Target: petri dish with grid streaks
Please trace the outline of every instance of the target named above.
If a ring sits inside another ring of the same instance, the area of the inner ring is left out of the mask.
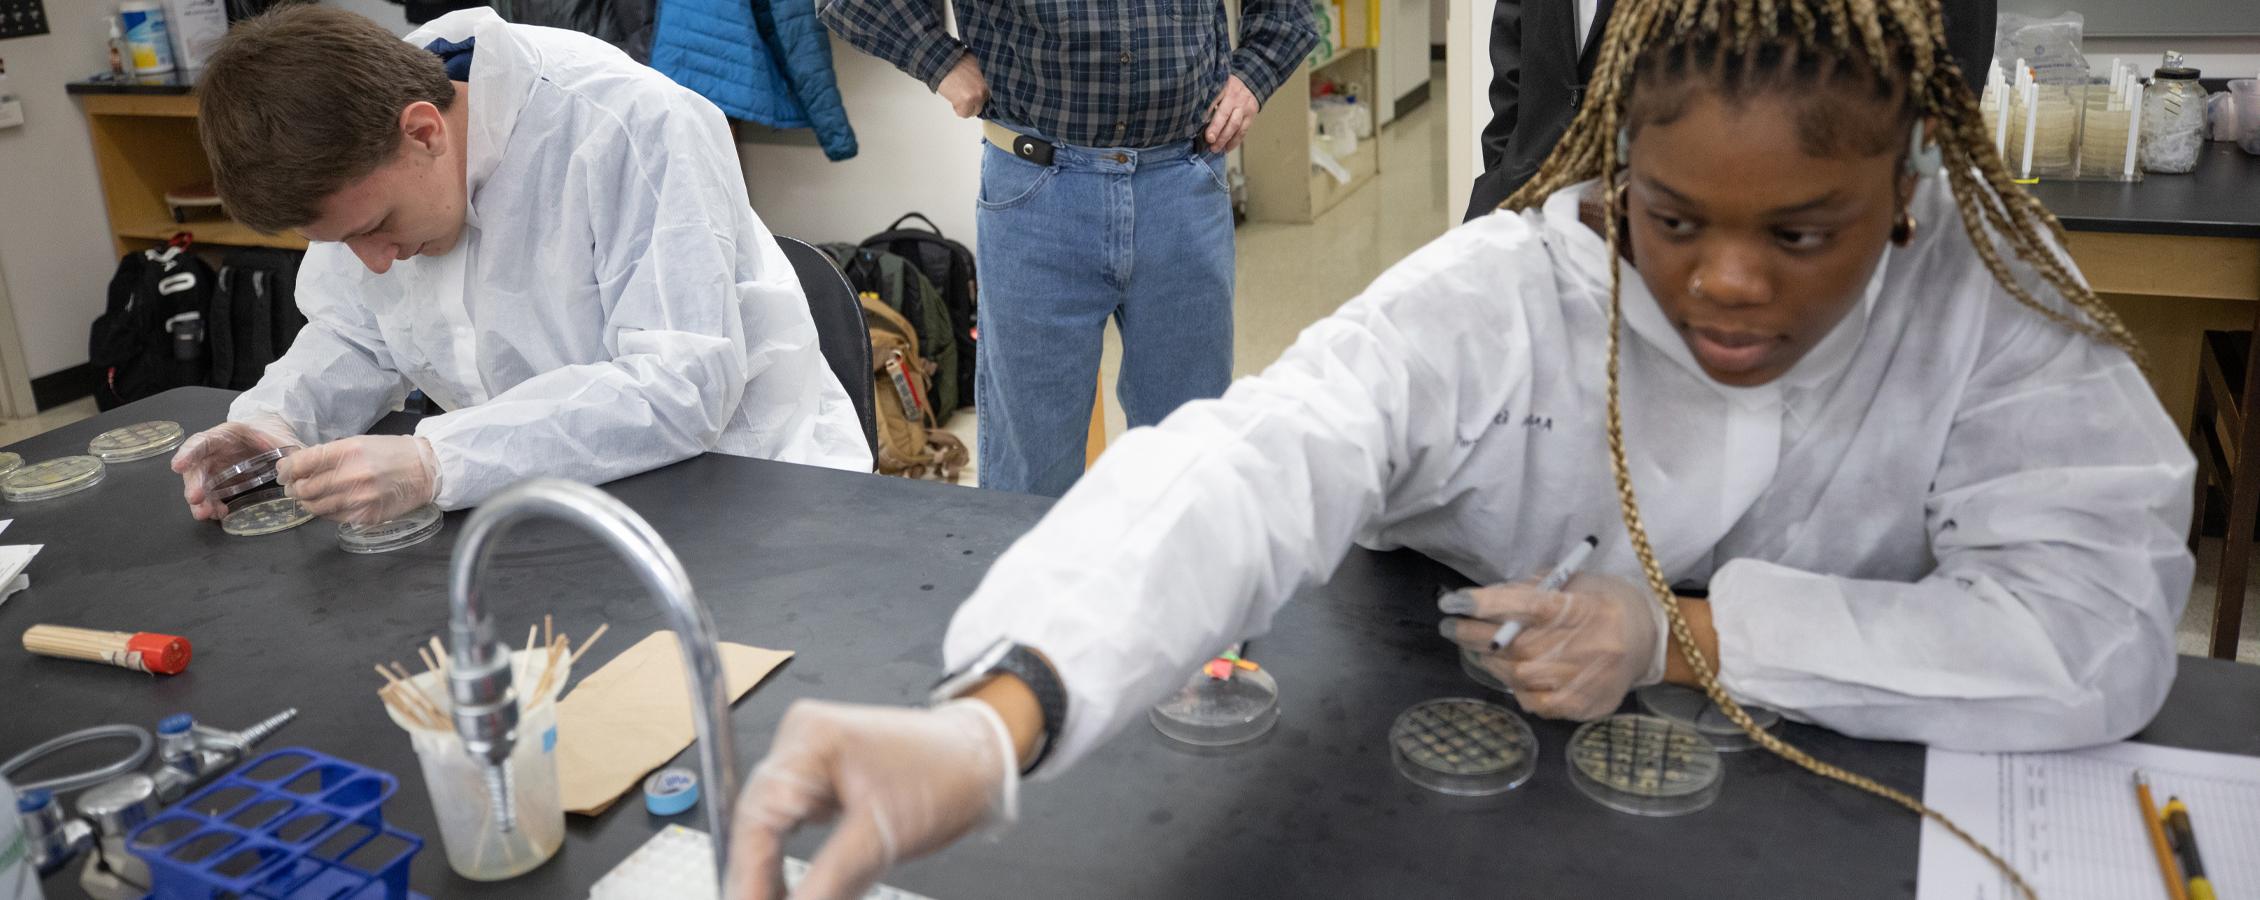
[[[1696,812],[1709,806],[1718,796],[1724,775],[1720,755],[1703,735],[1691,726],[1654,716],[1623,713],[1581,726],[1572,736],[1567,761],[1572,783],[1589,798],[1617,811],[1646,816],[1675,816]]]
[[[1650,714],[1694,727],[1720,752],[1734,752],[1756,747],[1756,740],[1735,723],[1701,690],[1674,684],[1658,684],[1639,689],[1634,693],[1642,708]],[[1774,730],[1781,721],[1780,713],[1765,707],[1744,705],[1743,709],[1762,730]]]
[[[34,501],[64,496],[94,487],[104,478],[104,466],[100,460],[91,456],[67,456],[21,467],[0,478],[0,495],[11,501]]]
[[[183,443],[184,431],[176,421],[149,421],[110,430],[99,434],[89,442],[88,452],[106,463],[118,463],[140,460],[164,454]]]
[[[1533,731],[1519,715],[1501,705],[1470,698],[1442,698],[1421,702],[1399,714],[1390,731],[1391,756],[1396,769],[1409,780],[1433,791],[1459,796],[1487,796],[1509,791],[1525,782],[1535,769],[1539,749]]]
[[[363,554],[377,554],[395,551],[420,544],[442,531],[442,514],[434,506],[424,505],[395,520],[366,526],[349,524],[341,525],[338,530],[338,542],[340,547],[348,552]]]
[[[230,535],[250,537],[273,534],[300,526],[315,517],[295,500],[287,497],[278,497],[245,506],[230,512],[222,521],[223,530]]]
[[[1225,747],[1252,741],[1268,732],[1279,719],[1277,683],[1267,671],[1256,669],[1227,668],[1228,678],[1217,679],[1204,671],[1196,671],[1179,691],[1149,710],[1149,722],[1166,737],[1197,747]]]

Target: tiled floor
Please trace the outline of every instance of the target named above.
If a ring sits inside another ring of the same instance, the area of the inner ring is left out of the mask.
[[[5,446],[30,437],[89,418],[97,413],[95,401],[91,396],[44,411],[33,417],[21,419],[0,419],[0,446]]]

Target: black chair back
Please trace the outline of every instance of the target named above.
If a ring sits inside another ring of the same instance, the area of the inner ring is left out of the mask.
[[[808,301],[818,334],[820,351],[850,397],[868,446],[876,457],[877,446],[869,336],[860,303],[850,283],[825,254],[809,244],[790,237],[777,236],[777,242],[792,265]]]

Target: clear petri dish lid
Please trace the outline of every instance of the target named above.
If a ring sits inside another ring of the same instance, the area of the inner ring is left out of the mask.
[[[33,501],[63,496],[93,487],[103,479],[104,464],[93,456],[69,456],[21,467],[0,478],[0,495],[11,501]]]
[[[1617,811],[1646,816],[1674,816],[1696,812],[1709,806],[1717,798],[1724,774],[1720,755],[1702,734],[1690,726],[1659,717],[1634,714],[1621,714],[1581,726],[1572,736],[1568,753],[1568,767],[1572,782],[1586,797]]]
[[[1481,656],[1477,651],[1462,649],[1460,653],[1460,660],[1463,671],[1470,679],[1479,685],[1493,691],[1511,696],[1513,692],[1511,688],[1481,665]]]
[[[279,474],[270,471],[251,478],[240,478],[230,485],[213,489],[208,496],[232,509],[281,496],[283,489],[279,483]]]
[[[1389,738],[1392,760],[1400,775],[1433,791],[1460,796],[1486,796],[1505,792],[1523,784],[1535,770],[1539,744],[1525,719],[1503,706],[1472,698],[1443,698],[1420,702],[1401,713],[1392,725]]]
[[[210,480],[215,490],[230,487],[237,481],[260,477],[274,472],[276,463],[290,453],[289,449],[275,448],[244,459],[218,471]]]
[[[134,461],[163,454],[182,444],[184,433],[177,421],[149,421],[110,430],[97,435],[88,445],[88,452],[107,463]]]
[[[341,525],[338,530],[338,542],[340,547],[348,552],[364,554],[376,554],[400,550],[426,541],[442,530],[442,514],[434,507],[426,504],[397,519],[372,525]]]
[[[1702,690],[1673,684],[1658,684],[1639,689],[1634,693],[1642,708],[1652,715],[1691,726],[1699,732],[1720,752],[1736,752],[1756,746],[1756,740],[1734,722]],[[1761,729],[1770,731],[1779,725],[1781,717],[1778,712],[1764,707],[1744,705],[1743,709]]]
[[[1278,720],[1278,687],[1271,674],[1259,668],[1247,668],[1219,658],[1192,675],[1179,691],[1149,710],[1149,721],[1164,735],[1183,743],[1201,747],[1223,747],[1249,742],[1267,733]],[[1212,671],[1226,673],[1224,678],[1213,677]]]
[[[232,536],[258,536],[272,534],[291,529],[310,521],[314,516],[295,500],[284,496],[247,505],[230,512],[222,521],[223,530]]]
[[[8,474],[22,467],[24,463],[23,458],[18,454],[11,452],[0,452],[0,478],[4,478]]]

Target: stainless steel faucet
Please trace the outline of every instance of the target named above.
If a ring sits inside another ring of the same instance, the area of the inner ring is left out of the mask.
[[[499,541],[521,522],[546,516],[574,524],[598,537],[632,566],[651,597],[660,604],[680,642],[691,692],[704,781],[702,792],[715,853],[718,880],[727,869],[730,811],[736,796],[736,758],[729,720],[728,693],[710,614],[697,600],[681,563],[656,532],[625,504],[596,488],[558,479],[537,479],[514,485],[473,512],[452,556],[449,683],[455,726],[468,752],[483,763],[496,822],[506,831],[515,827],[511,801],[512,779],[507,764],[515,744],[518,707],[512,683],[511,648],[497,636],[495,620],[478,593],[479,582]]]

